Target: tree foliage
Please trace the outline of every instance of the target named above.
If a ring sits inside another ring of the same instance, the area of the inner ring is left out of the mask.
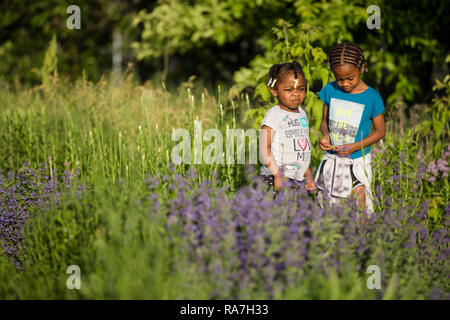
[[[83,70],[89,78],[95,80],[111,68],[111,35],[114,27],[120,27],[120,23],[127,17],[119,16],[119,12],[125,10],[126,6],[116,1],[107,2],[99,0],[80,0],[75,2],[66,0],[28,1],[25,6],[23,0],[3,0],[0,5],[0,76],[10,82],[19,81],[23,83],[38,84],[41,80],[38,73],[31,71],[35,69],[42,69],[46,50],[54,34],[57,39],[58,64],[57,68],[59,73],[74,78],[81,75]],[[67,28],[66,22],[70,15],[66,10],[72,4],[79,5],[81,13],[81,30]]]
[[[266,61],[275,62],[273,58],[276,50],[272,30],[280,17],[290,22],[296,32],[302,32],[301,26],[305,24],[321,28],[320,35],[312,39],[312,45],[321,48],[326,52],[333,44],[343,41],[353,41],[358,43],[366,53],[370,75],[366,78],[370,84],[379,89],[390,104],[399,101],[412,102],[416,100],[428,101],[431,97],[432,71],[447,68],[444,58],[448,48],[444,30],[448,27],[448,5],[440,1],[425,1],[417,0],[406,3],[399,1],[354,1],[340,0],[324,1],[310,0],[260,1],[246,0],[237,2],[232,0],[225,1],[207,0],[196,1],[178,0],[161,0],[152,12],[140,11],[133,23],[143,25],[142,41],[133,44],[139,59],[151,59],[159,56],[185,53],[195,47],[200,48],[237,41],[243,37],[249,38],[259,44],[262,54],[256,56],[249,66],[245,66],[234,75],[234,79],[241,88],[245,86],[253,87],[259,93],[263,92],[262,86],[258,88],[257,75],[266,72],[258,69],[267,67]],[[381,13],[381,29],[368,30],[366,22],[369,17],[368,5],[379,5]],[[292,38],[291,43],[301,42],[300,38]]]
[[[306,24],[321,30],[319,35],[311,40],[311,45],[321,49],[326,53],[333,44],[343,41],[358,42],[366,54],[369,72],[364,80],[379,90],[390,106],[398,103],[431,102],[434,79],[448,73],[448,62],[444,61],[449,49],[446,32],[449,28],[449,6],[446,1],[432,0],[391,1],[385,0],[332,0],[328,1],[310,0],[161,0],[148,4],[142,0],[122,1],[79,0],[75,3],[81,8],[81,30],[70,30],[66,27],[67,7],[73,3],[67,0],[34,1],[24,6],[22,0],[3,0],[0,5],[0,76],[10,82],[18,81],[35,84],[40,82],[38,75],[30,70],[42,68],[46,49],[54,33],[57,37],[58,73],[75,78],[84,70],[89,79],[98,79],[102,74],[111,70],[111,37],[113,29],[120,28],[124,33],[123,52],[129,62],[136,58],[140,64],[162,64],[162,70],[167,74],[170,65],[176,72],[175,76],[181,81],[193,74],[210,82],[212,76],[218,75],[230,82],[234,79],[237,87],[257,88],[258,83],[253,75],[266,72],[257,68],[266,67],[262,61],[274,62],[277,36],[272,32],[280,18],[292,24],[291,29],[298,33],[303,32],[302,25]],[[381,29],[367,29],[366,22],[371,13],[366,10],[371,5],[378,5],[381,12]],[[289,40],[293,47],[303,41],[295,36]],[[169,61],[170,56],[176,56],[176,69]]]

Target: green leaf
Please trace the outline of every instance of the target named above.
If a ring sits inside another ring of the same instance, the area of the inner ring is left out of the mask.
[[[442,133],[443,128],[443,124],[439,121],[433,121],[433,129],[436,135],[436,138],[439,138]]]
[[[310,79],[311,77],[309,70],[307,68],[303,68],[303,71],[306,79]]]
[[[254,98],[258,96],[259,95],[267,102],[270,98],[270,92],[268,88],[265,83],[261,83],[255,88],[254,97]]]
[[[430,131],[431,127],[431,121],[427,120],[425,121],[423,121],[420,125],[416,127],[415,132],[418,133],[420,132],[425,135]]]
[[[226,34],[225,32],[217,31],[216,34],[216,41],[219,46],[223,45],[224,43],[225,45],[226,40],[227,36],[226,38]]]
[[[322,82],[322,87],[323,87],[328,83],[329,79],[330,72],[329,69],[325,68],[321,68],[318,72],[319,75]]]
[[[313,57],[315,61],[321,61],[319,62],[326,60],[327,58],[326,54],[323,52],[322,48],[318,47],[314,48],[313,48],[311,52]]]
[[[292,48],[291,46],[290,52],[292,56],[297,58],[302,56],[303,50],[300,46],[293,46]]]
[[[439,210],[433,207],[434,208],[430,208],[428,215],[428,217],[434,219],[432,220],[437,221],[439,216]]]
[[[314,123],[314,127],[317,129],[320,129],[320,125],[322,117],[323,111],[323,102],[319,99],[315,99],[314,104],[313,102],[313,107],[312,111],[314,119],[315,119]]]
[[[267,77],[269,68],[262,68],[258,70],[257,69],[256,77],[256,81],[258,81],[258,82],[262,80],[262,79],[266,79]]]
[[[442,149],[442,145],[441,141],[438,141],[435,145],[433,149],[435,155],[437,155],[441,154]]]

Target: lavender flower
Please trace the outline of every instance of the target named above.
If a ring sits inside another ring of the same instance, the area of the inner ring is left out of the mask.
[[[310,196],[286,188],[274,196],[256,181],[239,189],[233,195],[225,188],[218,192],[217,178],[188,186],[186,180],[197,174],[191,169],[187,177],[178,176],[174,178],[174,190],[178,190],[175,197],[162,201],[166,207],[161,212],[168,212],[167,229],[171,236],[181,236],[184,240],[191,264],[196,265],[204,273],[216,279],[220,270],[220,282],[214,292],[222,292],[222,297],[244,298],[253,296],[249,285],[264,288],[268,298],[276,296],[276,291],[297,284],[300,279],[314,272],[326,273],[333,268],[338,270],[352,268],[362,274],[374,258],[388,263],[414,255],[415,264],[420,265],[421,274],[442,272],[444,265],[432,265],[427,262],[449,254],[442,245],[445,241],[441,231],[429,236],[426,215],[428,208],[425,202],[420,209],[397,207],[397,202],[387,195],[383,211],[375,213],[369,218],[355,209],[356,205],[350,201],[343,201],[342,206],[321,209]],[[407,263],[396,262],[404,269],[402,274],[408,274]],[[385,248],[381,256],[378,247],[380,242]],[[433,256],[428,256],[425,252],[430,252]]]
[[[15,264],[17,268],[21,268],[19,246],[24,237],[24,226],[34,210],[41,209],[52,204],[58,204],[61,194],[61,190],[68,190],[77,180],[78,170],[74,176],[70,171],[66,170],[61,177],[62,183],[57,177],[57,169],[54,170],[52,179],[46,174],[48,170],[43,163],[40,168],[36,169],[31,168],[27,162],[19,169],[17,173],[10,171],[6,177],[0,171],[0,246],[9,259]]]

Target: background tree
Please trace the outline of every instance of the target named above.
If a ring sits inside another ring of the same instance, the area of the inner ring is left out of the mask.
[[[68,29],[66,23],[69,16],[66,11],[68,6],[74,3],[66,0],[30,1],[25,5],[24,1],[18,0],[3,0],[0,5],[0,76],[4,78],[9,82],[17,82],[35,84],[39,82],[38,74],[31,70],[40,69],[43,62],[45,51],[54,35],[56,36],[58,49],[58,72],[73,79],[81,75],[83,71],[89,79],[98,80],[103,73],[108,72],[111,68],[111,43],[112,31],[115,26],[123,24],[130,9],[126,2],[92,0],[80,0],[75,3],[81,10],[81,29]]]
[[[324,2],[311,0],[261,1],[226,1],[204,0],[195,2],[183,0],[162,0],[151,12],[144,10],[138,13],[134,21],[134,25],[143,24],[142,41],[133,44],[138,59],[146,60],[164,56],[167,64],[170,55],[178,55],[182,65],[176,71],[191,71],[193,68],[183,68],[195,61],[196,76],[208,76],[208,72],[203,73],[205,65],[212,73],[226,74],[225,70],[234,69],[234,64],[223,65],[219,55],[215,55],[212,61],[207,59],[212,48],[220,47],[224,55],[234,57],[239,56],[239,51],[251,51],[255,58],[248,64],[254,73],[250,72],[245,60],[240,60],[242,69],[233,76],[238,86],[257,87],[254,74],[258,74],[260,65],[259,58],[272,50],[274,45],[272,29],[280,17],[293,24],[295,29],[299,32],[301,23],[322,28],[322,34],[312,44],[323,48],[326,52],[334,43],[342,41],[354,41],[360,44],[367,54],[370,72],[366,79],[369,83],[380,90],[389,104],[399,101],[411,102],[425,102],[430,100],[432,83],[435,76],[449,69],[444,59],[449,47],[444,35],[448,27],[449,6],[441,1],[363,1],[350,1],[336,0]],[[368,30],[365,22],[369,17],[367,6],[377,4],[381,10],[381,29]],[[236,51],[228,51],[237,49],[230,44],[240,44],[241,49]],[[166,64],[163,74],[168,73]],[[192,60],[192,52],[197,53]]]
[[[121,1],[80,0],[76,3],[81,9],[81,30],[70,30],[66,27],[68,0],[31,1],[25,6],[21,0],[4,0],[0,6],[0,77],[11,83],[15,82],[37,84],[40,77],[31,70],[42,68],[45,50],[55,34],[57,41],[59,74],[76,79],[84,70],[89,79],[98,80],[102,74],[111,71],[112,31],[118,27],[123,34],[122,50],[124,66],[132,62],[142,82],[159,74],[163,80],[176,85],[193,75],[212,87],[219,83],[228,84],[251,91],[259,85],[254,75],[260,73],[261,60],[265,56],[273,54],[275,36],[272,30],[280,18],[292,24],[294,32],[302,33],[301,24],[322,28],[321,35],[311,42],[312,46],[321,48],[326,52],[334,43],[346,40],[358,42],[366,53],[370,72],[365,76],[365,80],[380,91],[388,104],[431,102],[433,81],[449,72],[445,58],[449,50],[446,33],[449,28],[449,6],[446,1],[430,0],[397,1],[301,0],[201,0],[197,1],[181,0],[165,0],[146,2],[141,0]],[[365,24],[369,16],[367,6],[377,4],[381,11],[381,29],[369,30]],[[289,40],[294,45],[298,40],[294,37]]]

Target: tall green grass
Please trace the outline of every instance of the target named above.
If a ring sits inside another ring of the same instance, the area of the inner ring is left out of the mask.
[[[81,168],[81,182],[89,186],[80,199],[68,194],[63,197],[60,204],[43,210],[36,210],[29,222],[23,246],[24,252],[25,271],[18,271],[4,256],[0,255],[0,297],[15,299],[31,298],[46,299],[207,299],[214,296],[215,286],[207,276],[188,263],[186,245],[182,238],[171,238],[164,228],[164,217],[155,216],[155,199],[149,198],[146,177],[156,175],[172,177],[177,173],[185,174],[190,167],[196,168],[198,175],[193,184],[211,178],[213,170],[218,172],[221,184],[229,185],[229,196],[247,182],[245,165],[179,165],[170,170],[171,135],[173,128],[188,128],[193,138],[193,124],[195,119],[203,121],[203,129],[217,127],[225,134],[226,128],[247,128],[251,125],[242,121],[242,115],[250,106],[250,101],[244,97],[237,99],[226,95],[219,89],[213,93],[182,85],[176,92],[168,92],[162,86],[150,84],[138,85],[130,78],[125,78],[119,87],[107,79],[94,84],[82,78],[71,84],[55,81],[50,85],[18,91],[2,88],[0,94],[2,109],[0,116],[0,168],[6,172],[18,170],[25,161],[30,161],[32,168],[48,161],[51,156],[53,166],[60,170]],[[439,225],[448,202],[449,189],[448,178],[432,184],[417,176],[421,160],[416,156],[422,152],[411,130],[404,129],[401,136],[392,124],[388,133],[373,154],[374,192],[381,194],[376,209],[381,211],[388,196],[399,207],[411,204],[417,208],[427,201],[435,211],[428,217],[431,229]],[[426,298],[425,294],[416,288],[424,285],[418,275],[411,276],[411,283],[398,283],[396,276],[389,280],[389,286],[382,297],[365,289],[365,277],[350,271],[344,275],[338,275],[332,270],[327,274],[311,274],[303,286],[279,294],[276,298],[297,299],[323,299]],[[66,287],[68,265],[81,266],[82,290],[68,290]],[[163,180],[159,188],[161,202],[175,196]],[[311,166],[317,166],[321,153],[316,145]],[[433,160],[425,151],[422,156],[427,162]],[[401,180],[390,179],[395,175],[402,175]],[[258,298],[266,298],[262,291]]]
[[[144,179],[147,173],[165,172],[169,173],[170,152],[175,143],[170,140],[173,129],[184,128],[190,130],[192,140],[194,120],[202,121],[203,132],[209,128],[220,128],[225,138],[225,131],[230,121],[229,128],[234,128],[239,120],[239,108],[243,108],[245,101],[234,101],[221,96],[220,88],[214,94],[183,86],[175,93],[167,92],[161,85],[155,88],[151,84],[139,86],[129,77],[122,82],[120,87],[106,80],[93,84],[82,78],[71,84],[54,82],[52,87],[42,86],[17,92],[6,90],[0,95],[0,101],[4,110],[0,118],[0,143],[2,168],[6,171],[17,169],[26,161],[30,161],[32,165],[47,163],[50,156],[57,167],[74,169],[79,166],[82,176],[88,177],[91,183],[100,178],[124,178],[129,180]],[[220,167],[216,165],[211,166],[198,166],[200,178],[209,177],[211,170],[216,170],[229,177],[228,181],[233,184],[236,176],[244,177],[241,166]],[[185,165],[177,166],[177,171],[185,171]]]

